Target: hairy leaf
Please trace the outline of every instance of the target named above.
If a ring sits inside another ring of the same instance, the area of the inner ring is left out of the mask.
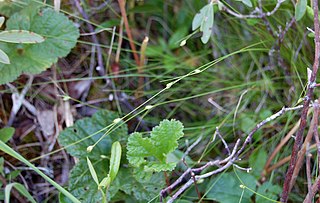
[[[75,45],[79,36],[79,31],[67,17],[60,13],[58,13],[51,9],[47,8],[39,12],[35,9],[30,9],[31,5],[12,15],[6,23],[6,30],[25,30],[33,32],[45,37],[46,38],[44,42],[39,44],[16,44],[0,43],[0,48],[8,55],[11,60],[11,64],[0,64],[0,84],[6,83],[15,80],[21,73],[29,73],[34,74],[39,73],[49,67],[59,59],[57,58],[66,56]]]
[[[164,175],[161,173],[157,173],[153,174],[149,172],[144,172],[142,168],[138,168],[136,169],[124,169],[119,171],[118,178],[121,190],[122,190],[127,194],[134,197],[138,200],[150,200],[157,196],[164,185],[165,183],[164,179]]]
[[[132,134],[129,138],[127,148],[128,149],[127,156],[128,159],[131,164],[138,167],[141,165],[145,165],[145,170],[151,170],[158,171],[173,170],[176,163],[167,163],[166,160],[169,153],[174,151],[178,146],[177,140],[183,136],[183,126],[181,122],[174,120],[163,120],[158,127],[153,128],[150,138],[143,138],[141,133],[136,132]]]

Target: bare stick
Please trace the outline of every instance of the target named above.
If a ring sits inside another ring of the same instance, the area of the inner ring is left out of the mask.
[[[252,13],[248,15],[241,14],[237,13],[230,9],[226,6],[220,1],[217,1],[222,5],[222,9],[226,11],[228,13],[236,17],[237,18],[241,19],[254,18],[262,18],[273,15],[279,8],[282,3],[286,1],[284,0],[278,0],[276,5],[272,11],[264,13],[261,7],[256,7]]]
[[[318,100],[315,100],[314,105],[314,127],[313,125],[314,131],[313,129],[314,133],[314,138],[316,142],[318,158],[318,164],[320,168],[320,144],[318,130],[318,123],[319,109],[319,105]]]
[[[318,10],[318,0],[313,0],[314,19],[315,41],[315,54],[313,68],[311,77],[308,85],[307,92],[306,96],[304,101],[303,108],[301,115],[301,121],[299,129],[297,133],[295,142],[292,150],[290,164],[285,178],[282,195],[280,201],[283,202],[287,202],[289,193],[290,193],[290,184],[293,174],[294,169],[296,165],[298,151],[300,150],[302,144],[303,138],[303,134],[305,127],[306,129],[307,121],[307,115],[311,98],[312,98],[315,85],[315,81],[318,69],[320,52],[319,22],[318,15],[319,17]]]
[[[86,21],[87,23],[88,28],[90,33],[95,33],[93,26],[88,22],[89,20],[89,18],[87,14],[81,6],[79,0],[75,0],[74,3],[78,10]],[[105,76],[104,66],[103,62],[102,51],[100,46],[97,46],[97,50],[98,64],[99,68],[98,66],[97,70],[100,76]],[[91,37],[94,44],[99,45],[99,42],[97,36],[94,34],[92,34]],[[106,78],[106,83],[108,83],[108,81]]]
[[[310,164],[311,166],[311,158],[312,154],[311,156],[309,149],[309,145],[307,146],[306,161],[306,173],[307,177],[308,191],[308,195],[311,195],[312,187],[311,168]],[[307,197],[311,199],[313,197]]]
[[[129,42],[131,49],[132,49],[134,58],[137,65],[138,67],[140,64],[139,57],[137,53],[137,50],[133,41],[133,39],[130,28],[128,21],[128,20],[125,8],[125,1],[123,0],[118,0],[119,5],[122,17],[123,17],[124,22],[128,38],[129,38]]]
[[[301,149],[298,154],[296,165],[295,169],[294,169],[292,178],[291,180],[289,189],[291,190],[293,187],[297,178],[301,168],[302,168],[304,162],[307,149],[310,145],[311,140],[313,135],[313,127],[310,127],[309,129],[303,145]],[[313,116],[312,122],[311,120],[310,126],[312,126],[315,124],[314,120],[316,116],[315,117],[315,113]]]

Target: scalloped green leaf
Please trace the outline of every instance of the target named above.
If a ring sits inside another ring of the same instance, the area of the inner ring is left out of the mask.
[[[9,31],[4,31],[0,32],[0,41],[12,43],[28,43],[32,44],[36,43],[40,43],[44,41],[44,38],[40,35],[36,34],[36,33],[24,30],[7,30]]]
[[[302,18],[306,12],[307,8],[307,0],[298,0],[295,7],[295,17],[298,22],[301,18],[302,20]]]
[[[165,179],[163,173],[157,173],[153,174],[149,172],[145,172],[142,168],[139,168],[135,169],[124,169],[120,170],[116,180],[118,179],[121,190],[125,192],[128,195],[133,197],[137,200],[141,201],[146,202],[146,200],[150,201],[150,200],[159,195],[160,190],[164,187],[165,183]]]
[[[12,59],[10,64],[0,64],[0,84],[10,82],[17,78],[20,74],[25,73],[36,74],[41,72],[50,67],[53,63],[57,62],[58,58],[66,56],[76,44],[80,32],[66,16],[49,8],[44,9],[38,13],[36,9],[30,9],[31,5],[12,15],[6,23],[6,30],[25,30],[33,32],[45,37],[45,42],[38,44],[16,44],[0,43],[0,48]]]
[[[150,138],[149,137],[143,138],[141,133],[136,132],[131,135],[128,140],[127,149],[127,158],[129,161],[129,163],[137,167],[144,165],[144,169],[150,171],[150,170],[157,171],[161,171],[172,170],[176,164],[176,162],[172,163],[167,163],[167,155],[175,150],[178,146],[177,140],[183,136],[183,126],[181,122],[174,120],[163,120],[159,125],[153,128]]]

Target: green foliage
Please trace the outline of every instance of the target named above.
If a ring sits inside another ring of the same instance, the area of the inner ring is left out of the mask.
[[[44,38],[41,36],[35,33],[23,30],[12,30],[8,31],[4,31],[0,32],[0,41],[4,42],[15,43],[40,43],[44,41]],[[6,53],[4,52],[0,49],[0,63],[9,64],[10,64],[10,60]],[[5,18],[4,17],[0,17],[0,28],[1,28],[5,20]]]
[[[176,162],[167,163],[167,155],[175,150],[178,146],[177,140],[183,136],[183,126],[181,122],[174,120],[164,120],[158,126],[153,128],[150,138],[149,137],[145,138],[142,137],[142,134],[137,132],[130,135],[128,142],[127,149],[127,156],[129,163],[137,167],[143,165],[145,171],[160,171],[173,170],[176,164]]]
[[[295,17],[298,22],[301,18],[302,20],[302,18],[306,12],[307,8],[307,0],[297,0],[297,2],[295,8]]]
[[[274,201],[278,199],[279,194],[281,194],[282,190],[282,188],[278,185],[274,185],[269,182],[265,182],[258,188],[257,193],[260,195],[256,195],[256,202],[263,203],[268,203],[272,202],[269,200],[274,200]]]
[[[116,177],[118,172],[120,164],[122,151],[121,146],[119,142],[116,142],[112,144],[111,153],[110,165],[109,170],[109,176],[112,182]]]
[[[0,79],[0,84],[10,82],[17,78],[21,73],[29,73],[34,74],[39,73],[49,67],[59,59],[57,58],[66,56],[75,45],[79,36],[79,31],[67,17],[60,13],[58,13],[49,8],[43,9],[39,11],[34,6],[34,4],[30,4],[19,11],[12,14],[6,23],[6,32],[2,35],[10,33],[16,35],[27,34],[34,36],[33,37],[30,42],[41,41],[39,37],[35,40],[36,33],[45,37],[45,42],[38,44],[14,44],[0,43],[0,48],[12,59],[10,64],[0,64],[0,73],[2,76]],[[0,8],[0,13],[2,13],[2,8]],[[11,31],[13,30],[19,30],[17,31]]]
[[[59,134],[59,143],[66,147],[67,152],[73,156],[77,157],[79,161],[73,168],[70,173],[68,190],[73,194],[82,202],[101,202],[103,197],[99,189],[106,187],[108,188],[106,196],[109,200],[113,198],[124,200],[129,197],[133,198],[137,201],[149,200],[159,194],[159,190],[164,184],[163,176],[161,173],[153,174],[149,172],[140,171],[142,168],[137,169],[125,166],[129,164],[126,159],[122,158],[120,163],[121,153],[121,145],[125,145],[127,138],[127,126],[123,123],[118,123],[118,128],[113,130],[99,142],[94,147],[90,153],[87,152],[87,147],[95,144],[102,135],[107,132],[106,126],[110,126],[118,116],[117,114],[109,111],[99,111],[90,118],[85,118],[77,121],[74,126],[66,129]],[[60,196],[63,201],[67,201],[64,196]],[[90,164],[88,164],[87,157],[90,159]]]
[[[229,203],[240,202],[241,197],[242,199],[241,203],[242,202],[251,202],[250,199],[253,194],[253,193],[246,189],[240,188],[241,183],[242,184],[250,188],[251,189],[255,190],[256,185],[256,181],[254,177],[250,174],[243,172],[237,172],[242,182],[242,183],[240,181],[234,172],[231,172],[225,173],[220,176],[215,177],[209,182],[208,187],[208,193],[206,197],[212,200],[213,200],[224,203]]]
[[[36,43],[40,43],[44,41],[44,38],[41,36],[35,33],[23,30],[11,30],[7,31],[4,31],[0,32],[0,41],[12,43],[27,43],[31,44]]]
[[[238,0],[236,1],[240,1],[244,4],[249,7],[252,7],[252,3],[251,0]]]
[[[11,139],[14,134],[15,130],[13,127],[6,127],[1,129],[0,130],[0,140],[4,142],[5,143]]]
[[[202,8],[199,13],[196,14],[193,19],[192,26],[192,30],[195,30],[199,28],[200,26],[200,31],[203,32],[201,39],[201,41],[205,44],[208,42],[211,35],[213,25],[214,21],[214,13],[212,0],[211,2]]]
[[[252,173],[256,178],[260,178],[261,176],[261,172],[263,171],[264,167],[265,164],[268,157],[267,153],[263,148],[259,148],[261,149],[257,150],[252,154],[251,155],[249,159],[249,164],[252,169]]]
[[[36,202],[24,186],[25,185],[23,185],[19,183],[11,183],[7,185],[6,184],[5,191],[5,203],[9,203],[10,201],[10,193],[12,188],[14,188],[21,194],[27,198],[30,202],[35,203],[36,203]]]

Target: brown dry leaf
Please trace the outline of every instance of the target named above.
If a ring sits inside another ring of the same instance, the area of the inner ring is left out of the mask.
[[[41,111],[38,111],[37,114],[37,119],[39,123],[44,136],[47,138],[50,136],[52,136],[54,133],[54,112],[51,110],[45,110]]]

